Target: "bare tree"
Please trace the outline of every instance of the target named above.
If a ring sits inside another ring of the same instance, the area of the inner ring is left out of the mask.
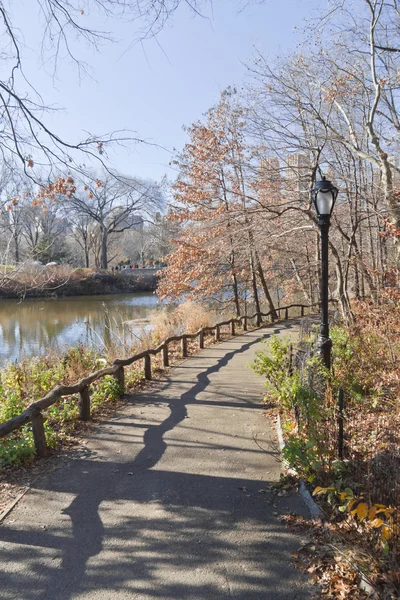
[[[90,257],[95,245],[95,238],[96,234],[95,230],[95,224],[92,218],[86,214],[79,213],[74,215],[70,234],[70,238],[75,241],[83,253],[85,267],[90,268]]]
[[[108,173],[104,173],[102,178],[90,177],[81,182],[76,191],[71,198],[65,200],[65,207],[80,219],[90,219],[98,226],[101,245],[101,267],[106,269],[108,265],[108,257],[107,252],[109,235],[123,232],[134,227],[138,214],[150,214],[161,206],[162,200],[160,189],[155,183]]]
[[[27,220],[27,211],[31,207],[33,186],[31,181],[13,164],[10,170],[3,164],[0,181],[0,188],[2,192],[2,201],[0,205],[0,230],[5,237],[10,236],[11,247],[13,251],[15,265],[22,261],[24,228]]]

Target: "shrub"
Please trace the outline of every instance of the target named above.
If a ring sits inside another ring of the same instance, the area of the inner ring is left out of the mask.
[[[170,337],[179,333],[179,325],[176,321],[174,311],[169,310],[164,308],[164,309],[152,314],[150,317],[151,332],[154,343],[157,344]]]
[[[17,431],[4,438],[0,438],[0,466],[7,466],[12,464],[16,466],[20,466],[25,462],[32,460],[35,454],[33,438],[32,432],[30,426],[26,425]]]
[[[97,367],[99,358],[98,354],[93,350],[79,346],[68,350],[61,358],[54,354],[50,354],[45,357],[36,357],[24,360],[18,364],[8,364],[0,370],[0,422],[5,421],[22,412],[28,405],[42,397],[51,389],[61,382],[67,384],[72,383]],[[79,412],[77,396],[64,398],[49,408],[44,415],[44,425],[47,443],[49,447],[54,447],[72,431],[74,421],[77,417]],[[13,464],[17,466],[32,459],[35,453],[31,428],[29,424],[0,440],[0,465],[6,465]],[[107,395],[110,391],[110,384],[103,387]],[[97,393],[101,394],[101,388]]]
[[[288,354],[290,345],[289,341],[283,341],[276,336],[272,336],[270,339],[263,342],[266,346],[266,350],[260,350],[256,352],[256,357],[251,366],[256,373],[266,378],[265,385],[271,397],[279,402],[283,400],[281,394],[282,388],[286,382],[288,375],[289,359]]]
[[[256,358],[251,366],[256,373],[266,377],[267,398],[274,400],[284,413],[284,420],[288,422],[288,426],[284,428],[286,432],[283,456],[290,466],[311,480],[316,472],[329,460],[329,452],[324,440],[324,435],[318,432],[322,422],[326,415],[316,392],[304,380],[304,373],[290,365],[290,341],[280,339],[276,336],[272,336],[269,340],[265,340],[266,349],[256,353]],[[311,357],[306,362],[307,368],[319,370],[321,364]]]
[[[108,401],[113,401],[118,400],[122,392],[122,391],[117,379],[112,376],[105,376],[105,377],[97,381],[91,396],[91,405],[94,410],[102,406]]]
[[[175,309],[176,319],[183,324],[185,334],[186,333],[193,333],[202,327],[206,327],[211,325],[211,314],[206,308],[191,301],[186,301]]]
[[[160,343],[169,337],[176,335],[180,335],[184,333],[194,333],[202,327],[210,326],[212,321],[212,313],[202,306],[190,301],[186,301],[172,310],[166,309],[151,315],[150,322],[152,329],[154,343]]]

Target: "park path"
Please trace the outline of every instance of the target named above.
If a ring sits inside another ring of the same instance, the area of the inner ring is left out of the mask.
[[[272,335],[297,335],[299,324],[286,322],[244,334],[208,348],[174,368],[166,380],[152,383],[143,393],[130,397],[126,406],[113,418],[101,424],[90,437],[84,451],[54,459],[58,468],[39,479],[0,526],[0,597],[4,600],[170,600],[174,599],[307,600],[312,594],[301,573],[293,568],[290,553],[298,547],[300,541],[279,521],[278,514],[292,509],[307,516],[306,509],[297,495],[281,498],[269,490],[269,485],[279,479],[280,465],[275,443],[275,429],[259,402],[263,392],[263,380],[247,368],[262,340]]]

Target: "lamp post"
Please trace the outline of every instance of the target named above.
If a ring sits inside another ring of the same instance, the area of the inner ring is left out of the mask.
[[[311,196],[314,203],[318,218],[318,223],[321,234],[321,313],[320,336],[318,342],[318,347],[320,356],[326,368],[330,370],[331,364],[331,354],[332,342],[329,336],[328,303],[328,245],[330,220],[338,193],[338,189],[329,181],[323,175],[321,180],[316,182],[314,187],[311,191]]]

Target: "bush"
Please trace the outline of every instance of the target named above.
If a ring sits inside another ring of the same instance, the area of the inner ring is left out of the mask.
[[[171,310],[165,309],[156,313],[151,316],[150,321],[154,343],[157,344],[170,337],[176,335],[180,335],[184,333],[194,333],[202,327],[210,326],[212,321],[212,314],[206,308],[191,301],[187,301]]]
[[[16,431],[4,438],[0,438],[0,466],[6,466],[12,464],[16,466],[20,466],[24,463],[33,459],[35,455],[35,451],[32,432],[29,424]]]
[[[175,309],[176,319],[179,322],[183,324],[185,334],[186,333],[193,333],[202,327],[206,327],[211,325],[211,314],[206,308],[191,301],[186,301]]]
[[[271,397],[278,402],[284,401],[281,394],[282,388],[286,381],[288,376],[289,360],[289,351],[290,341],[284,342],[276,336],[272,336],[269,340],[262,341],[266,345],[266,350],[261,350],[256,352],[256,357],[251,366],[256,373],[266,377],[265,385]]]
[[[151,314],[150,318],[151,334],[154,345],[160,343],[169,337],[179,334],[179,325],[176,321],[174,311],[163,309],[156,313]]]
[[[255,372],[266,378],[267,397],[277,403],[281,410],[284,418],[285,445],[283,456],[290,466],[311,480],[315,475],[329,459],[329,452],[324,440],[324,435],[318,432],[326,415],[317,394],[304,379],[304,373],[290,364],[290,341],[280,339],[273,335],[269,340],[265,340],[266,350],[258,351],[255,360],[251,366]],[[311,357],[306,362],[307,368],[318,371],[320,367],[319,361]]]
[[[93,410],[95,410],[103,405],[108,401],[114,401],[118,400],[122,392],[121,388],[117,379],[112,376],[106,376],[95,383],[94,389],[91,395],[91,406]]]
[[[39,399],[59,383],[69,384],[86,375],[98,367],[99,356],[95,351],[81,346],[67,350],[61,358],[54,354],[43,357],[37,357],[25,360],[18,364],[8,364],[0,370],[0,422],[5,421],[20,413],[35,400]],[[74,422],[79,412],[77,396],[64,398],[49,408],[44,415],[45,420],[44,424],[47,445],[53,448],[72,431]],[[35,453],[31,428],[29,424],[0,440],[0,466],[12,464],[17,466],[32,459]],[[113,396],[114,392],[111,388],[113,384],[106,384],[97,391],[98,397],[103,389],[107,398]]]

